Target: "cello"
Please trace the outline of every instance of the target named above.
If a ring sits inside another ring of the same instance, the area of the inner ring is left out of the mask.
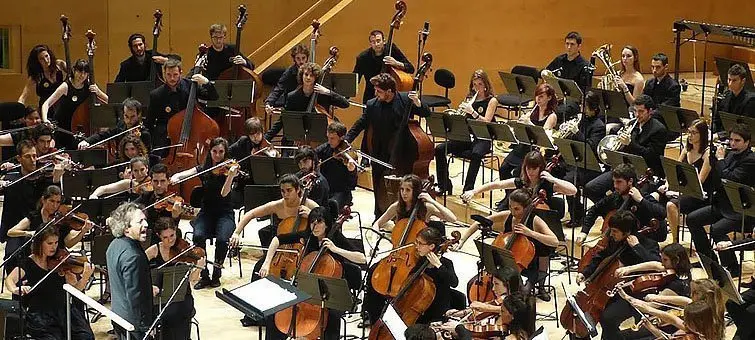
[[[246,118],[256,115],[256,102],[262,95],[261,91],[262,83],[260,76],[251,69],[245,66],[235,64],[219,74],[218,80],[252,80],[252,102],[247,106],[236,108],[229,108],[227,114],[219,116],[219,122],[222,135],[227,136],[230,140],[234,140],[236,136],[240,136],[244,135],[244,122]],[[242,4],[238,8],[238,16],[236,24],[235,52],[234,56],[240,55],[241,34],[248,15],[246,6]],[[229,87],[228,99],[234,95]]]
[[[409,91],[415,88],[416,77],[413,78],[412,75],[395,67],[384,64],[382,72],[385,73],[389,73],[394,79],[396,83],[397,91]],[[388,48],[387,56],[391,56],[392,53],[394,30],[399,29],[407,10],[407,6],[405,0],[398,0],[395,5],[396,12],[391,20],[390,28],[388,38],[386,43]]]
[[[175,148],[173,154],[166,163],[171,173],[176,173],[202,163],[207,156],[208,152],[208,146],[212,139],[219,136],[220,131],[217,123],[196,106],[197,102],[197,83],[192,81],[186,108],[171,117],[168,122],[167,129],[169,138],[173,144],[181,144],[181,147]],[[181,183],[179,189],[180,196],[190,199],[193,188],[201,184],[197,176],[190,180]],[[191,75],[199,73],[205,67],[207,49],[206,45],[200,45],[194,71]]]
[[[390,302],[406,325],[413,325],[420,316],[428,309],[435,297],[436,291],[436,287],[433,281],[425,272],[429,265],[429,261],[425,260],[407,279],[402,285],[400,290]],[[382,317],[370,328],[369,340],[382,340],[393,339],[390,332],[387,327],[383,322]],[[439,248],[436,254],[440,256],[453,244],[458,243],[461,236],[460,231],[452,231],[452,238],[445,241]],[[416,248],[413,251],[413,257],[419,258]]]
[[[320,305],[304,302],[275,313],[275,324],[279,331],[288,334],[295,334],[297,338],[316,339],[324,334],[325,328],[328,322],[328,310]],[[301,261],[300,268],[305,268],[306,272],[323,276],[335,278],[341,278],[343,275],[343,264],[335,258],[325,246],[321,246],[317,252],[311,252],[304,257]],[[336,231],[340,230],[342,224],[351,218],[351,211],[349,206],[345,206],[328,233],[327,238],[332,239]],[[295,323],[296,329],[291,329]],[[296,320],[292,321],[295,316]]]
[[[101,105],[98,100],[96,94],[92,93],[87,100],[87,103],[83,103],[78,106],[72,115],[70,129],[75,134],[89,136],[91,128],[90,112],[93,106],[99,107]],[[89,84],[96,84],[95,80],[94,53],[96,48],[96,44],[94,39],[96,35],[93,31],[89,30],[85,34],[88,40],[86,48],[87,52],[89,67]]]

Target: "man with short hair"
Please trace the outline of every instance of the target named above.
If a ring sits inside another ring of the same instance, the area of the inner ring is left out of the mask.
[[[322,174],[327,180],[330,187],[330,192],[329,196],[337,202],[339,209],[346,205],[350,205],[353,199],[352,192],[356,187],[357,181],[357,167],[356,160],[344,164],[345,154],[341,154],[340,158],[333,157],[340,152],[338,150],[349,148],[349,144],[344,140],[347,130],[343,123],[335,121],[328,125],[326,134],[327,138],[327,142],[318,146],[315,150],[319,159],[324,162],[320,164],[320,170]]]
[[[385,46],[386,43],[383,32],[379,30],[372,30],[369,35],[369,39],[370,47],[360,53],[357,57],[353,72],[358,75],[358,82],[364,77],[366,82],[363,98],[363,104],[376,96],[374,86],[371,81],[373,77],[384,71],[384,65],[396,67],[403,71],[412,74],[416,69],[394,42],[391,46]],[[388,55],[388,49],[391,49],[391,55]]]
[[[222,72],[235,65],[239,65],[253,70],[255,66],[253,63],[236,51],[235,45],[225,43],[227,32],[227,26],[220,24],[214,24],[209,27],[209,32],[211,40],[211,45],[207,53],[207,63],[205,73],[208,79],[213,80],[217,79]]]
[[[328,181],[319,170],[319,161],[316,153],[313,148],[307,145],[299,147],[294,158],[299,168],[299,172],[295,174],[304,182],[303,178],[306,176],[310,176],[310,180],[314,180],[307,196],[321,206],[327,206],[327,202],[329,198],[330,187]]]
[[[3,155],[2,159],[7,159],[16,155],[15,152],[15,148],[16,144],[25,139],[31,139],[33,128],[37,126],[41,121],[41,116],[36,107],[26,106],[17,102],[12,110],[22,109],[23,115],[20,120],[7,121],[9,124],[8,128],[28,128],[25,130],[10,132],[0,135],[0,146],[8,148],[3,148]],[[0,115],[4,112],[0,109]],[[0,106],[4,106],[1,103]],[[6,123],[4,122],[4,128]]]
[[[149,225],[155,225],[159,217],[169,217],[173,219],[174,225],[178,225],[181,217],[184,212],[184,205],[176,199],[172,203],[168,200],[165,204],[172,206],[171,212],[166,209],[155,209],[154,204],[159,200],[164,199],[169,195],[168,188],[170,184],[170,174],[166,164],[158,163],[150,169],[151,182],[153,187],[153,191],[144,191],[134,202],[151,208],[145,209],[145,214]],[[158,236],[152,229],[149,234],[150,244],[156,244],[160,241]]]
[[[656,104],[676,107],[680,107],[680,98],[681,86],[675,79],[668,74],[668,57],[663,53],[656,53],[651,60],[651,67],[653,74],[653,78],[647,80],[643,90],[643,94],[650,96]]]
[[[120,63],[120,68],[114,82],[126,82],[145,81],[150,80],[150,73],[152,68],[152,61],[156,64],[155,67],[159,70],[160,64],[164,64],[169,58],[146,48],[146,41],[144,35],[137,33],[129,35],[128,42],[131,56]],[[151,63],[146,61],[151,60]]]
[[[126,98],[123,103],[123,110],[122,119],[117,121],[115,128],[109,129],[105,131],[94,134],[77,144],[79,149],[87,149],[91,145],[119,134],[142,123],[143,106],[139,101],[133,98]],[[139,133],[139,137],[149,152],[152,148],[152,140],[151,135],[146,127],[141,127],[136,129]],[[127,136],[125,134],[113,141],[118,146],[120,140]],[[133,129],[131,135],[137,134]]]
[[[170,58],[163,67],[163,71],[165,82],[164,84],[150,92],[150,100],[145,123],[146,127],[152,132],[152,144],[153,148],[163,147],[170,144],[167,128],[168,121],[172,116],[186,108],[188,101],[192,81],[198,83],[197,92],[197,97],[206,100],[217,100],[219,97],[213,83],[206,77],[200,74],[195,74],[189,79],[182,78],[182,61]],[[163,152],[164,156],[168,152]]]
[[[297,44],[291,49],[290,54],[293,61],[293,64],[284,71],[277,83],[265,101],[265,109],[268,114],[272,114],[275,107],[282,107],[285,105],[284,100],[284,95],[296,89],[298,85],[297,77],[299,68],[300,67],[309,61],[309,49],[305,46],[301,44]]]
[[[572,31],[567,34],[564,40],[565,44],[566,53],[557,56],[545,69],[552,71],[556,77],[574,80],[581,88],[585,89],[589,87],[591,83],[591,72],[588,61],[584,59],[581,54],[582,37],[578,32]]]
[[[712,250],[710,241],[703,226],[710,225],[710,237],[716,243],[730,240],[727,234],[741,230],[742,215],[733,211],[731,200],[720,182],[712,186],[717,188],[713,194],[713,205],[704,207],[694,211],[687,216],[687,223],[697,252],[717,261],[718,257]],[[737,124],[729,131],[729,146],[733,149],[728,152],[723,148],[718,148],[715,153],[715,161],[712,165],[713,179],[723,179],[751,186],[755,185],[755,158],[755,154],[751,150],[751,133],[748,126],[744,124]],[[722,265],[728,269],[732,276],[739,276],[741,273],[734,252],[719,252]],[[746,216],[744,225],[751,226],[752,219]]]
[[[724,112],[747,117],[755,118],[755,93],[745,89],[747,75],[747,71],[742,65],[734,64],[729,69],[727,73],[727,82],[728,88],[719,104],[718,109],[719,112]],[[718,132],[718,137],[723,137],[727,134],[723,126],[720,115],[713,116],[713,124],[712,126],[713,132]]]

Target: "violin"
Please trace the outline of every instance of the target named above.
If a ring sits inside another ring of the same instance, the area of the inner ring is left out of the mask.
[[[57,267],[57,272],[62,276],[69,273],[80,275],[84,272],[84,268],[89,262],[88,258],[85,256],[72,255],[67,249],[62,248],[57,250],[55,254],[47,259],[47,264],[48,268],[53,268]],[[97,268],[106,273],[106,271],[102,268],[98,267]]]
[[[251,155],[255,156],[259,154],[263,154],[269,157],[280,157],[280,155],[273,144],[268,141],[267,139],[263,138],[258,147],[252,148]]]
[[[350,163],[356,164],[356,159],[358,159],[358,155],[357,153],[348,142],[344,140],[339,145],[334,151],[335,152],[333,156],[334,158],[342,161],[344,165],[348,165]]]
[[[149,192],[153,192],[154,190],[150,176],[147,176],[141,183],[134,187],[132,189],[133,192],[139,195]]]
[[[58,209],[55,214],[55,217],[70,214],[58,223],[61,224],[66,225],[73,230],[81,231],[87,222],[91,222],[93,227],[103,230],[107,230],[107,228],[94,223],[90,220],[88,214],[81,212],[76,212],[69,214],[72,209],[72,205],[60,205]]]
[[[156,210],[164,210],[168,212],[172,212],[174,207],[175,203],[179,203],[184,212],[189,213],[187,214],[195,215],[195,208],[188,204],[184,203],[185,202],[183,198],[179,196],[174,196],[174,197],[163,200],[155,204],[153,207]]]
[[[244,177],[248,177],[248,174],[240,169],[240,167],[239,163],[234,160],[229,160],[231,161],[226,162],[226,164],[222,166],[220,166],[212,170],[212,173],[217,176],[226,176],[230,170],[231,168],[235,167],[238,169],[237,172],[238,176]]]
[[[206,257],[206,253],[204,249],[199,247],[193,247],[190,251],[185,251],[192,246],[185,239],[181,238],[177,238],[173,246],[170,248],[169,257],[171,257],[171,261],[186,262],[196,264],[201,258]]]

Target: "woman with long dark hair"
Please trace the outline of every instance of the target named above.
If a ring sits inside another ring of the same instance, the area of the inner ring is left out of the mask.
[[[41,106],[65,80],[67,67],[65,61],[56,58],[54,53],[47,45],[41,44],[33,47],[30,51],[28,56],[26,65],[27,75],[27,82],[18,99],[19,103],[26,103],[27,99],[31,94],[33,90],[39,98],[37,108],[41,108]]]

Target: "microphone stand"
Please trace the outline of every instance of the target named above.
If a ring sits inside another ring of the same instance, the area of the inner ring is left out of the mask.
[[[380,232],[372,228],[368,227],[363,227],[362,229],[370,231],[375,234],[378,235],[378,239],[375,245],[372,249],[370,253],[369,259],[366,265],[368,269],[365,274],[360,285],[355,294],[358,297],[360,293],[365,293],[367,282],[368,277],[372,277],[369,274],[369,269],[371,268],[378,253],[377,252],[379,245],[383,239],[391,241]],[[363,323],[366,318],[364,304],[362,302],[361,307],[362,309],[360,313]],[[362,339],[365,339],[366,335],[366,329],[364,326],[362,329]]]
[[[294,304],[291,308],[292,308],[292,312],[291,321],[287,335],[288,336],[293,339],[296,339],[296,323],[298,308],[298,304]],[[302,262],[304,255],[298,257],[297,261],[297,265],[295,269],[290,282],[293,286],[297,286],[296,279],[301,268]],[[303,248],[302,249],[302,254],[306,251],[310,242],[311,237],[308,236]]]

